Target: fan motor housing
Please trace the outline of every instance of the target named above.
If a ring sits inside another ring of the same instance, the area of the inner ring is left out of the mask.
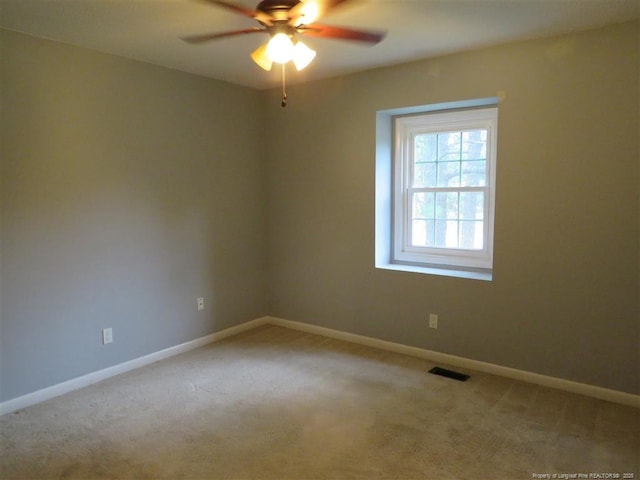
[[[277,20],[283,20],[287,19],[287,12],[296,5],[300,3],[300,0],[263,0],[257,5],[256,10],[266,13],[270,15]]]

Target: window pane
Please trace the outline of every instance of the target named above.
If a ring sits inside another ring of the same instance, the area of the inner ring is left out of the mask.
[[[427,221],[414,219],[412,222],[412,237],[411,244],[414,246],[424,247],[429,246],[428,242],[427,231]]]
[[[460,185],[460,162],[439,162],[437,169],[437,187],[452,187]]]
[[[427,233],[427,244],[424,246],[433,247],[435,244],[435,220],[428,220],[426,221]]]
[[[460,248],[469,249],[474,249],[479,250],[483,248],[484,230],[484,221],[470,221],[462,220],[460,223]]]
[[[418,247],[435,247],[435,220],[414,220],[412,222],[412,234],[411,245]]]
[[[436,194],[432,192],[430,193],[424,193],[425,199],[425,218],[430,219],[435,219],[435,198]]]
[[[458,247],[458,230],[459,222],[457,221],[451,220],[447,221],[446,244],[446,248],[454,248]]]
[[[452,161],[456,161],[460,159],[461,143],[461,132],[453,132],[449,133],[442,133],[437,135],[438,139],[438,156],[437,158],[438,162]]]
[[[431,187],[436,186],[437,163],[435,163],[437,159],[437,134],[421,134],[415,136],[413,145],[414,151],[414,160],[412,186],[417,187]]]
[[[413,187],[432,187],[436,186],[436,177],[437,167],[435,162],[424,163],[420,163],[416,162],[414,166],[414,170]]]
[[[456,248],[458,245],[458,221],[454,220],[435,220],[435,236],[433,244],[428,246],[444,248]]]
[[[486,152],[487,130],[474,130],[472,131],[468,131],[462,132],[462,160],[482,160],[486,159]]]
[[[437,134],[419,134],[414,137],[414,157],[416,162],[437,162]]]
[[[441,193],[435,193],[435,217],[437,220],[452,219],[458,219],[458,192],[443,192]]]
[[[424,247],[433,246],[435,234],[434,229],[435,205],[435,198],[436,194],[432,192],[419,192],[413,194],[411,218],[412,224],[411,245]]]
[[[478,161],[465,161],[461,162],[461,186],[465,187],[468,186],[486,186],[486,160],[480,160]]]
[[[484,200],[484,192],[460,192],[459,209],[459,218],[467,220],[483,220]]]
[[[435,193],[421,192],[419,193],[414,193],[412,203],[412,210],[411,219],[430,219],[434,218],[434,199]]]

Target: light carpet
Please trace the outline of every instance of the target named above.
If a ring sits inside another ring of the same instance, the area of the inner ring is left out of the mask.
[[[526,479],[570,475],[631,474],[638,478],[640,443],[640,413],[637,409],[491,375],[466,371],[473,376],[466,383],[428,374],[432,362],[274,326],[265,326],[142,368],[0,418],[1,440],[0,476],[4,479],[501,479]]]

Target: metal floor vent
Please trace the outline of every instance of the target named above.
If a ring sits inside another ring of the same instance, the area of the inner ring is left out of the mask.
[[[428,371],[433,374],[442,376],[460,381],[465,381],[471,377],[468,375],[453,371],[438,367],[435,367]]]

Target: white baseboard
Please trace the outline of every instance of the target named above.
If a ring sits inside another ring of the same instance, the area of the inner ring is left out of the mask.
[[[288,328],[372,347],[393,352],[412,356],[456,367],[473,370],[574,393],[633,407],[640,408],[640,396],[629,393],[525,371],[465,358],[396,343],[299,322],[292,321],[274,317],[265,317],[267,323]]]
[[[10,400],[0,403],[0,416],[50,399],[99,382],[109,378],[144,366],[197,348],[259,326],[267,323],[267,317],[263,317],[202,337],[113,366],[72,379]]]
[[[447,365],[491,374],[592,397],[624,405],[640,408],[640,396],[624,392],[543,375],[456,356],[341,331],[313,325],[274,317],[262,317],[212,334],[113,366],[0,403],[0,416],[53,398],[135,369],[200,347],[266,324],[270,324],[380,349],[416,357]]]

